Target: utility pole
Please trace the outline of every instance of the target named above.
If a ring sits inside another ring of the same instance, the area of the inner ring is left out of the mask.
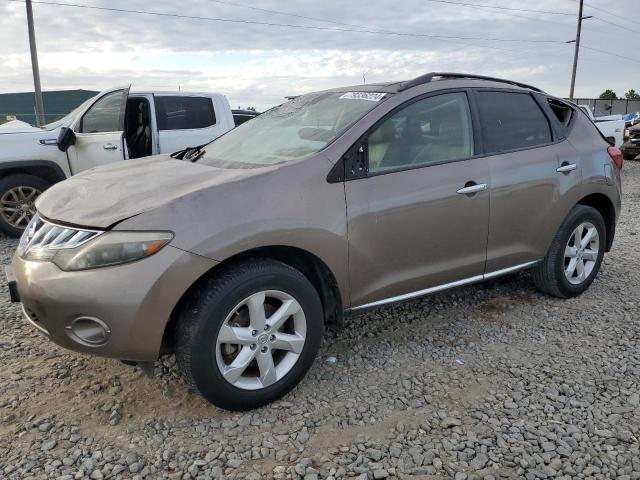
[[[575,81],[576,79],[577,68],[579,53],[581,33],[582,24],[582,20],[592,18],[592,16],[583,16],[583,12],[584,0],[579,0],[579,9],[577,27],[577,31],[575,40],[570,41],[566,43],[575,43],[574,59],[573,64],[571,83],[570,92],[570,100],[574,100]]]
[[[26,0],[26,7],[31,59],[33,74],[35,94],[36,125],[40,126],[44,125],[44,111],[40,79],[38,60],[33,17],[32,4],[31,0]]]

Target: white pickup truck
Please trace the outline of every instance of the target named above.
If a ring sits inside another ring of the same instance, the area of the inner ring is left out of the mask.
[[[578,105],[579,108],[593,121],[604,137],[618,148],[622,146],[624,142],[624,133],[626,122],[623,120],[622,115],[614,115],[599,117],[594,117],[594,116],[589,106],[585,105]]]
[[[211,93],[132,91],[126,86],[104,91],[88,100],[58,121],[38,128],[16,121],[0,126],[0,230],[12,236],[19,236],[35,213],[34,200],[49,186],[79,172],[96,166],[158,154],[169,153],[205,144],[234,128],[234,120],[228,100],[223,95]]]

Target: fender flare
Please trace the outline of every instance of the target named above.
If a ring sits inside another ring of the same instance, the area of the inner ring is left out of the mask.
[[[50,160],[26,160],[24,161],[18,161],[0,162],[0,177],[4,177],[10,175],[12,171],[29,174],[28,170],[33,168],[48,169],[53,173],[46,178],[53,184],[68,178],[60,166],[56,163]]]

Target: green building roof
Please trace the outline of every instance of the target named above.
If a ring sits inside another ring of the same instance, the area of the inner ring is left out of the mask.
[[[98,91],[84,90],[71,90],[49,91],[43,92],[43,99],[45,118],[45,122],[48,123],[55,121],[68,113],[87,99],[96,95]],[[33,92],[25,92],[21,93],[12,93],[0,94],[0,123],[3,123],[14,116],[18,119],[33,125],[36,123],[35,112],[35,96]]]

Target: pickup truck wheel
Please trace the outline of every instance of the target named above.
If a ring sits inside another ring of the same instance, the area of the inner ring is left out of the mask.
[[[176,354],[178,366],[187,383],[196,388],[207,400],[221,408],[239,411],[253,409],[282,397],[299,383],[312,364],[319,349],[323,328],[323,309],[318,293],[304,274],[288,265],[269,259],[253,259],[227,268],[205,282],[194,291],[179,315],[176,336]]]
[[[606,242],[606,233],[604,221],[600,213],[593,208],[585,205],[576,205],[572,209],[560,227],[545,258],[532,269],[532,277],[535,284],[538,289],[551,295],[562,298],[568,298],[576,296],[584,292],[591,284],[598,272],[603,259]]]
[[[22,233],[36,212],[35,205],[35,201],[41,193],[50,186],[49,182],[39,177],[26,174],[14,174],[0,179],[0,230],[12,237],[19,237]]]

